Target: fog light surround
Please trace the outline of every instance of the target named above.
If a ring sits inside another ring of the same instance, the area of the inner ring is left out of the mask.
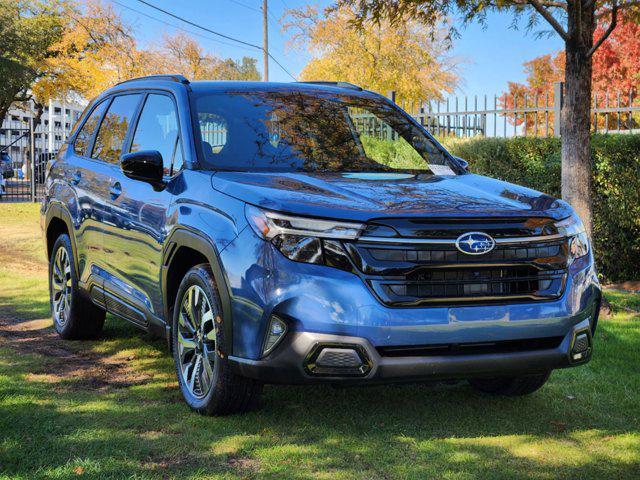
[[[363,347],[359,345],[336,343],[326,343],[316,345],[311,351],[305,360],[304,367],[307,373],[314,376],[350,377],[357,376],[366,376],[372,368],[372,364]]]
[[[287,324],[283,320],[272,314],[266,333],[263,348],[263,356],[265,356],[272,352],[286,334],[287,330]]]
[[[591,335],[589,330],[582,330],[575,333],[572,342],[571,347],[570,354],[572,361],[577,362],[586,360],[591,355],[592,345]]]

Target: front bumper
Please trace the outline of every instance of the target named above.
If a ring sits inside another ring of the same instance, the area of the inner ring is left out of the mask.
[[[335,268],[295,262],[287,259],[270,244],[258,238],[249,227],[220,254],[230,287],[233,345],[229,355],[260,362],[268,324],[272,314],[288,323],[290,335],[299,332],[307,332],[365,339],[375,348],[458,343],[496,342],[549,337],[564,337],[579,323],[597,311],[601,294],[592,258],[586,257],[571,265],[564,293],[561,298],[549,301],[513,302],[507,300],[496,304],[439,305],[411,308],[394,308],[381,304],[359,276]]]
[[[580,365],[590,361],[592,350],[592,333],[593,323],[586,319],[577,324],[566,334],[557,347],[537,350],[464,355],[396,356],[382,356],[366,338],[306,332],[292,332],[272,354],[260,361],[230,356],[229,361],[237,374],[259,380],[266,383],[297,384],[313,384],[318,383],[341,384],[384,383],[508,376],[545,372],[550,370]],[[364,364],[360,374],[351,369],[316,372],[311,368],[318,352],[325,346],[332,349],[342,348],[359,352]],[[572,351],[576,337],[585,333],[589,340],[589,349],[579,356]]]

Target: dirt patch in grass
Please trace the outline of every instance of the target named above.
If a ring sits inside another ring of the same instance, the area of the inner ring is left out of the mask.
[[[625,292],[634,293],[640,293],[640,279],[635,281],[628,281],[620,283],[606,285],[606,288]]]
[[[107,391],[125,388],[145,383],[153,377],[133,371],[127,364],[127,357],[102,355],[87,348],[87,343],[74,342],[61,339],[52,327],[50,319],[42,319],[23,321],[0,308],[0,343],[13,349],[28,354],[42,355],[46,360],[40,363],[39,368],[29,373],[26,377],[27,381],[50,383],[55,390],[88,390]]]
[[[260,463],[257,459],[244,457],[229,457],[227,460],[227,465],[231,468],[242,473],[244,477],[252,477],[260,471]]]

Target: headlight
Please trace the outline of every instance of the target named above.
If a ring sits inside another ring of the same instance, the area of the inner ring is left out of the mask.
[[[249,224],[256,234],[276,246],[287,258],[299,262],[330,265],[345,269],[350,264],[346,257],[346,253],[338,240],[353,240],[357,238],[363,228],[363,224],[357,223],[298,217],[264,210],[247,204],[245,208],[245,215]]]
[[[559,233],[565,235],[568,239],[569,263],[588,254],[590,250],[590,242],[584,226],[579,217],[574,213],[569,217],[555,224]]]
[[[319,238],[346,239],[356,239],[363,225],[359,223],[353,223],[293,216],[269,211],[262,210],[258,208],[247,204],[245,208],[245,213],[249,222],[257,233],[265,238],[270,240],[278,235],[294,235],[311,236]]]

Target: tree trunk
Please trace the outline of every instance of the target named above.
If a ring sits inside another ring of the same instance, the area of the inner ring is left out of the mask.
[[[593,34],[595,26],[594,7],[575,9],[569,1],[567,29],[568,37],[566,45],[565,91],[562,113],[561,135],[562,139],[561,155],[562,159],[562,198],[572,206],[580,217],[590,236],[592,229],[592,205],[591,186],[592,164],[590,150],[590,110],[592,82],[592,61],[588,53],[593,44]]]
[[[0,103],[0,128],[1,128],[6,116],[7,116],[10,106],[11,108],[11,103],[1,102]]]

